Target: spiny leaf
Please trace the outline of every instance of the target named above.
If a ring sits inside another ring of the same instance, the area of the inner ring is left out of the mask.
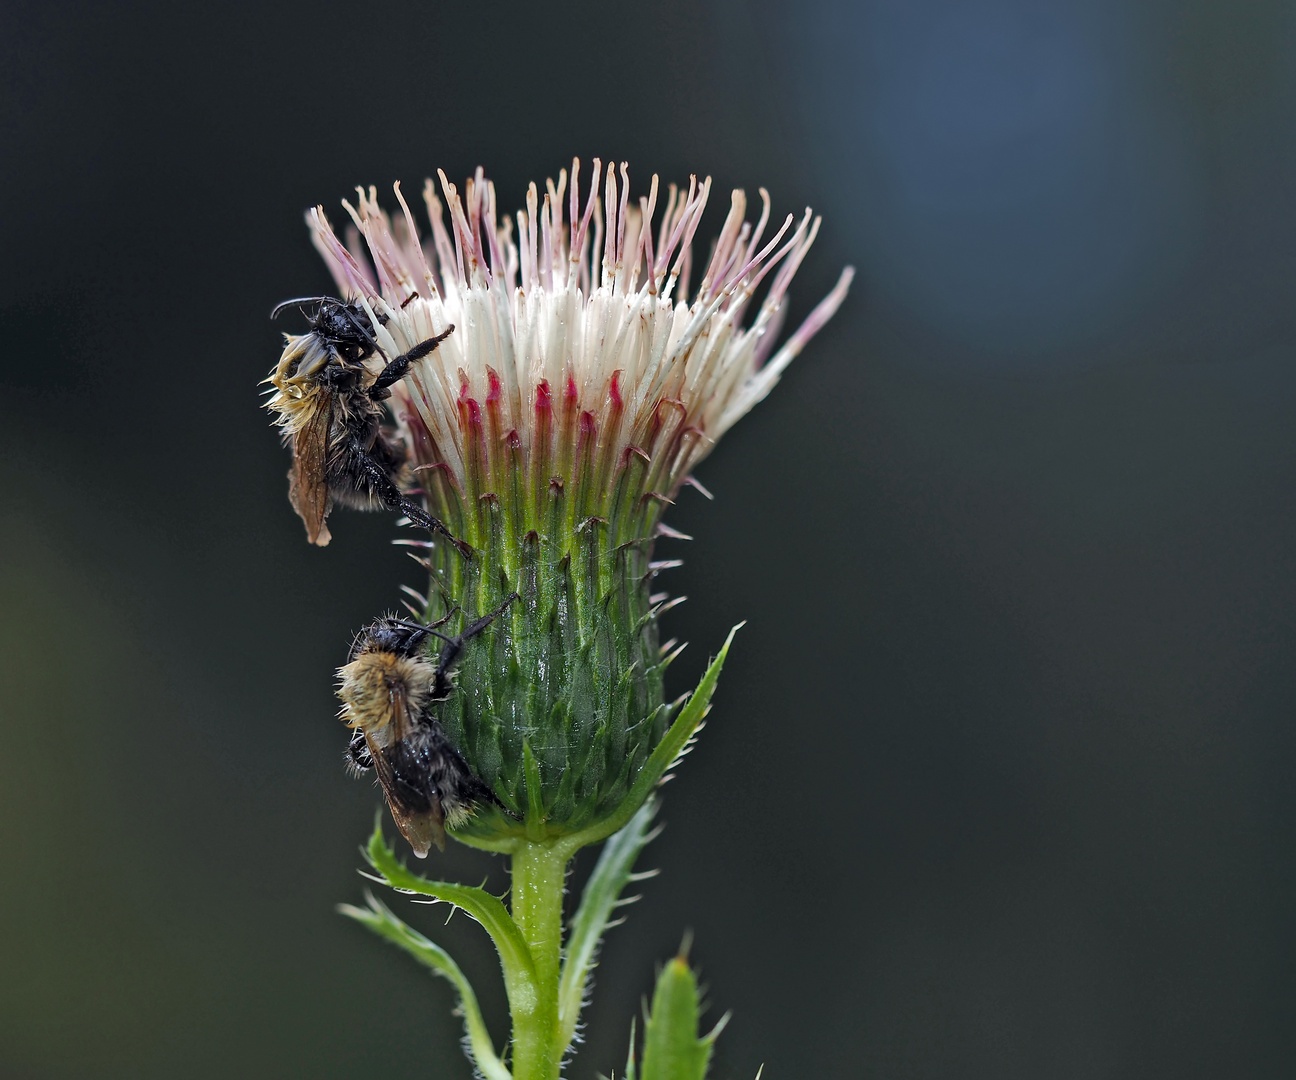
[[[482,925],[490,935],[500,956],[507,992],[511,1002],[532,998],[535,993],[536,974],[531,952],[520,930],[501,900],[481,888],[428,880],[415,874],[401,863],[386,842],[379,823],[364,850],[368,861],[387,884],[399,890],[433,897],[462,909]]]
[[[464,1021],[468,1045],[475,1063],[485,1080],[512,1080],[512,1075],[496,1054],[473,988],[460,968],[445,950],[407,925],[371,895],[367,895],[368,908],[360,908],[349,905],[338,905],[338,911],[367,927],[381,937],[403,949],[426,967],[450,981],[456,988]]]
[[[631,878],[634,864],[640,852],[656,833],[649,828],[657,808],[656,799],[649,798],[626,826],[607,840],[596,866],[585,887],[579,907],[573,918],[560,980],[559,997],[560,1038],[564,1047],[571,1045],[596,951],[622,890]]]

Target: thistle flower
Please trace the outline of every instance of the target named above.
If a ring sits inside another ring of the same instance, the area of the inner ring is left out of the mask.
[[[707,259],[694,261],[693,242],[710,195],[711,179],[667,190],[662,208],[658,180],[632,205],[627,165],[605,173],[595,158],[588,190],[582,196],[578,159],[541,193],[533,183],[515,220],[498,216],[495,189],[479,169],[461,191],[442,174],[423,191],[432,233],[425,243],[398,183],[395,223],[379,206],[373,187],[345,207],[355,227],[344,246],[319,207],[308,214],[313,238],[343,294],[363,306],[384,352],[397,356],[454,327],[440,347],[414,364],[389,403],[402,429],[428,511],[472,550],[468,557],[448,544],[420,543],[432,585],[415,612],[421,620],[471,620],[515,591],[522,598],[465,649],[455,693],[440,706],[439,722],[471,768],[495,794],[502,809],[486,806],[456,835],[489,847],[520,835],[535,840],[582,831],[597,839],[599,822],[625,821],[627,795],[673,717],[663,695],[662,672],[674,653],[659,646],[657,619],[670,603],[651,583],[665,564],[652,562],[654,540],[671,532],[661,514],[723,433],[768,393],[792,359],[835,312],[849,288],[851,270],[776,352],[789,284],[820,229],[810,211],[771,230],[768,193],[753,225],[743,191],[733,191],[728,215]],[[763,283],[767,291],[748,322],[755,292]]]

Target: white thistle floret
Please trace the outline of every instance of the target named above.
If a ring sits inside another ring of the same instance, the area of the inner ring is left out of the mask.
[[[601,476],[632,452],[650,463],[645,488],[669,498],[721,435],[769,392],[789,363],[841,305],[854,273],[851,268],[783,346],[769,356],[783,318],[787,289],[820,227],[808,208],[798,223],[791,214],[767,241],[771,200],[763,187],[757,223],[744,220],[748,203],[742,190],[733,191],[729,213],[691,297],[692,245],[712,184],[692,177],[686,192],[671,185],[656,236],[652,227],[658,200],[658,177],[653,175],[649,193],[630,206],[627,165],[607,170],[602,200],[597,197],[602,162],[593,159],[593,182],[581,208],[578,159],[572,162],[570,192],[565,169],[542,196],[532,183],[514,235],[510,218],[497,219],[495,189],[479,168],[461,192],[439,171],[443,203],[430,179],[423,192],[432,228],[431,243],[420,243],[412,212],[395,184],[401,216],[395,227],[376,201],[376,189],[359,190],[358,205],[343,204],[366,241],[376,278],[353,237],[348,251],[317,206],[309,215],[314,240],[343,294],[366,305],[383,351],[394,357],[452,325],[456,330],[397,387],[397,410],[423,430],[412,442],[417,459],[443,467],[460,493],[474,489],[471,440],[485,432],[488,458],[502,439],[521,452],[533,472],[572,458],[572,440],[593,437]],[[776,270],[750,326],[741,325],[756,288]]]

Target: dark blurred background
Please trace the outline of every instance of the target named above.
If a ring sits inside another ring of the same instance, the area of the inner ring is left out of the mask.
[[[699,472],[716,502],[685,492],[671,523],[698,539],[662,550],[688,559],[666,584],[692,597],[666,629],[692,641],[671,686],[683,692],[731,623],[746,618],[701,744],[666,792],[666,830],[644,861],[665,871],[608,942],[575,1078],[621,1068],[629,1023],[659,961],[691,927],[715,1017],[732,1008],[715,1076],[932,1078],[1290,1077],[1295,1071],[1296,496],[1296,12],[1279,1],[903,0],[627,5],[10,3],[0,44],[0,446],[0,664],[0,1075],[17,1078],[466,1076],[448,988],[332,912],[363,892],[356,866],[379,796],[343,773],[331,678],[352,631],[418,581],[386,515],[338,514],[332,547],[312,550],[286,500],[286,457],[259,406],[257,385],[279,354],[274,302],[329,287],[300,215],[365,185],[488,169],[506,209],[577,154],[629,161],[635,182],[713,174],[718,192],[700,237],[718,230],[729,186],[770,187],[778,215],[814,203],[826,224],[794,287],[792,326],[851,261],[861,273],[842,313]],[[402,906],[468,968],[502,1039],[503,995],[486,936],[466,918]],[[461,848],[433,861],[445,876],[504,883],[494,860]]]

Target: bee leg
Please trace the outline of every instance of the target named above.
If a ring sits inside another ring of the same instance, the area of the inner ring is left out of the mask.
[[[347,763],[357,773],[366,772],[373,768],[373,759],[362,731],[356,730],[353,734],[347,748]]]
[[[458,604],[454,604],[447,613],[440,619],[427,625],[426,627],[421,624],[417,627],[421,630],[430,629],[434,630],[438,629],[451,619],[454,615],[462,610]]]
[[[455,329],[452,324],[444,332],[417,345],[406,353],[391,360],[377,377],[368,392],[372,400],[382,400],[388,396],[384,391],[394,383],[405,377],[412,363],[435,350]]]
[[[386,509],[403,513],[416,525],[444,535],[460,552],[465,558],[472,558],[472,548],[453,536],[443,522],[429,514],[402,493],[380,464],[374,460],[359,440],[352,439],[348,447],[355,461],[361,466],[370,482],[371,490]]]
[[[483,631],[519,597],[520,593],[514,592],[495,610],[471,623],[458,635],[453,637],[442,634],[431,628],[426,628],[426,632],[441,639],[445,643],[439,658],[431,700],[438,701],[448,698],[453,688],[449,678],[449,671],[457,661],[467,641]]]

